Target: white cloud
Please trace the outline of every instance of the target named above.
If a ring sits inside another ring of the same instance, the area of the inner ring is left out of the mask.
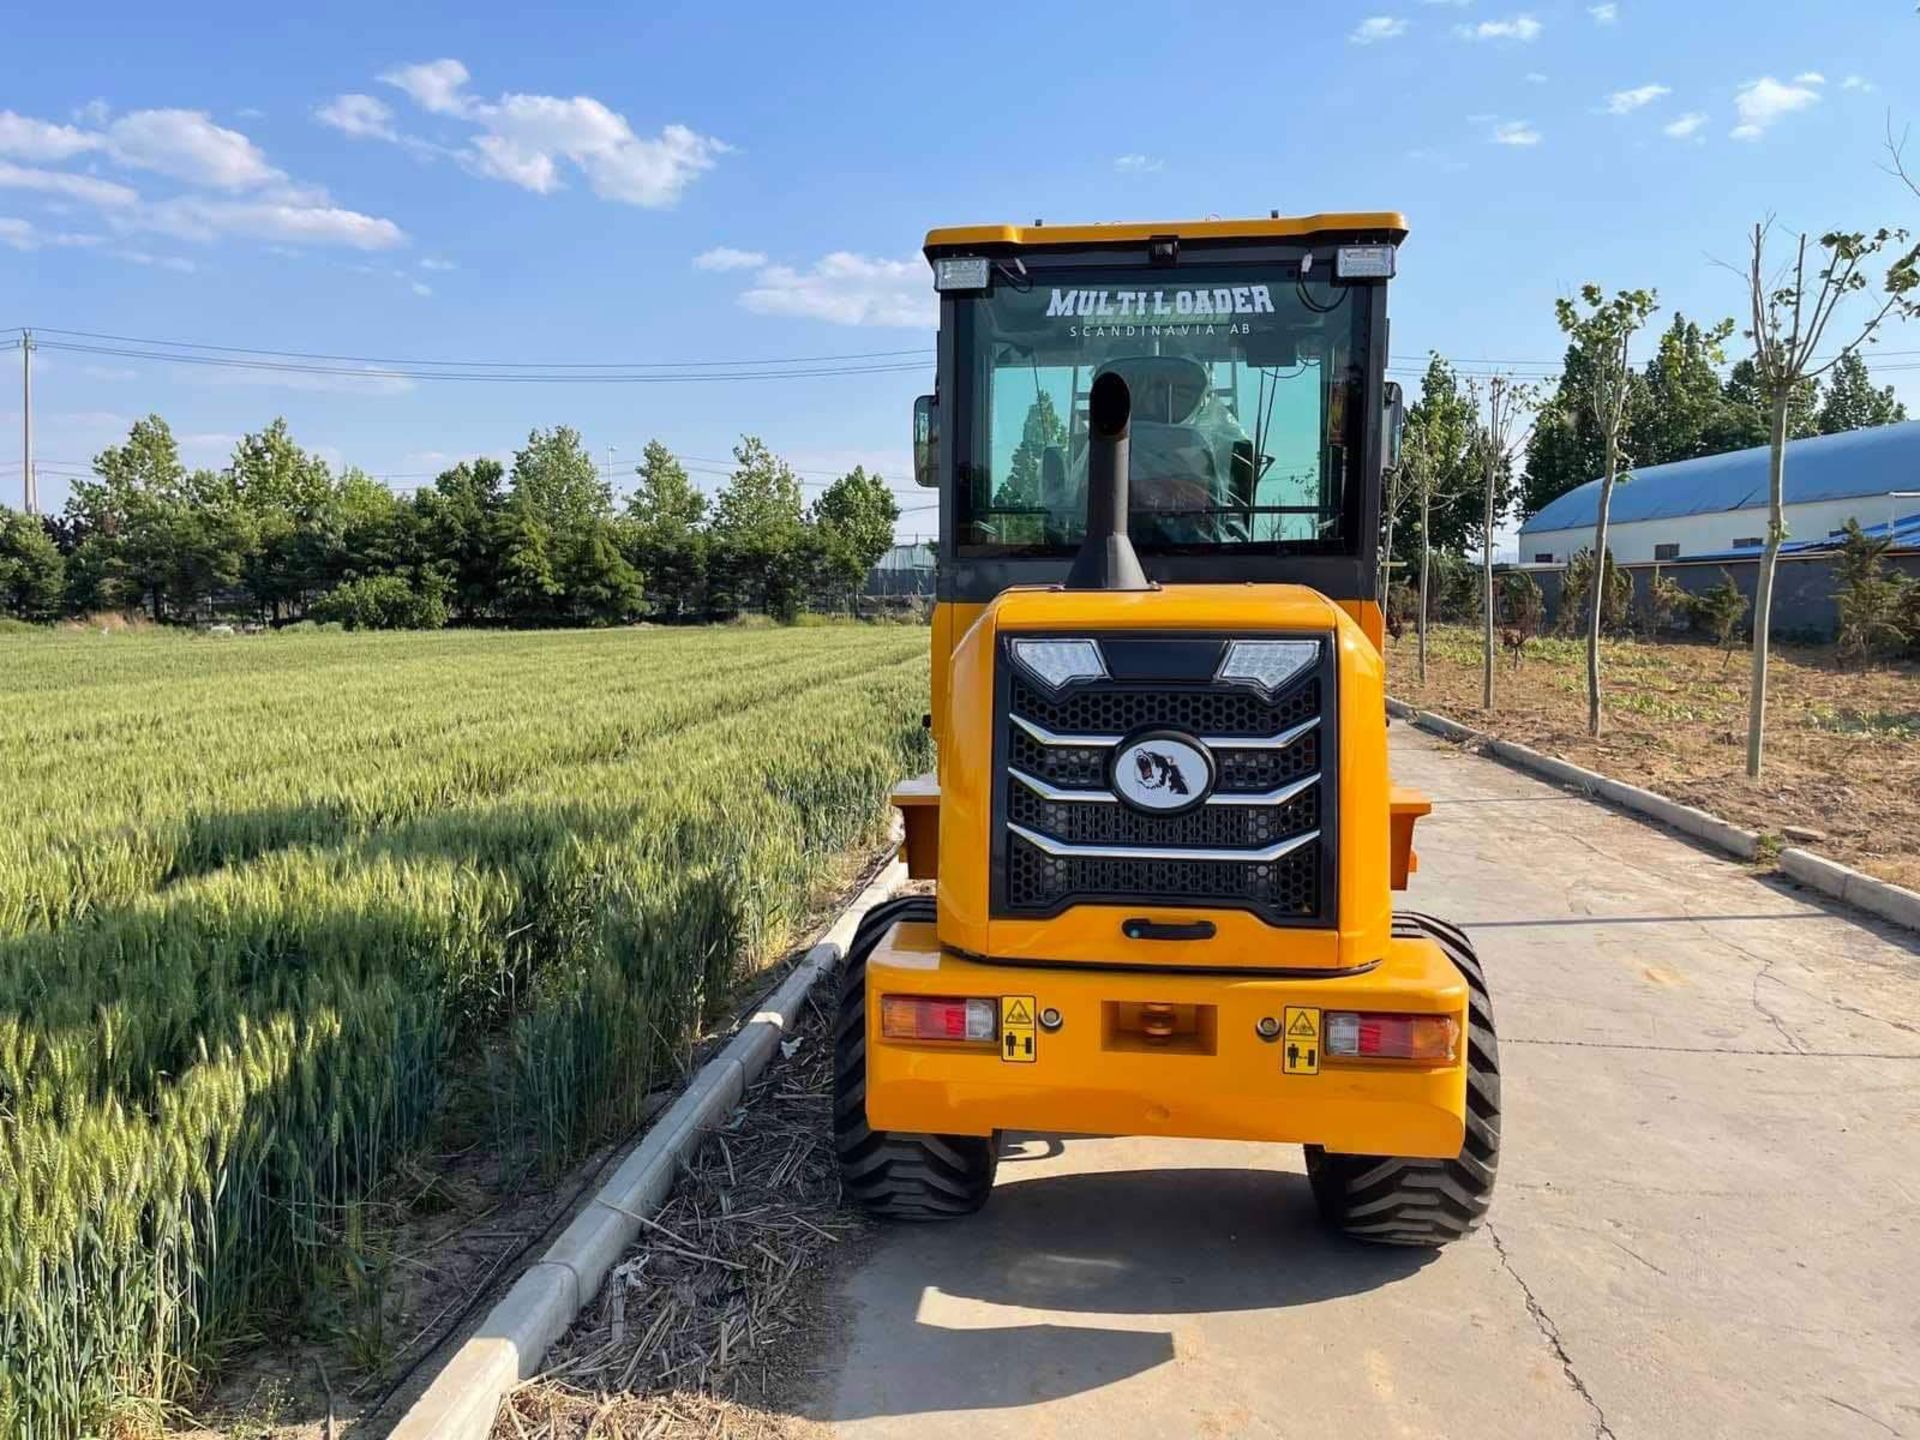
[[[294,203],[272,199],[234,200],[181,196],[146,205],[132,221],[134,228],[148,229],[189,240],[206,241],[225,235],[295,244],[331,245],[366,251],[392,249],[405,243],[405,233],[392,221],[335,206]]]
[[[99,137],[71,126],[58,124],[20,115],[10,110],[0,110],[0,154],[30,161],[60,161],[99,146]]]
[[[373,96],[357,93],[341,94],[315,111],[315,119],[351,137],[396,140],[398,136],[393,125],[393,111],[385,102]]]
[[[178,109],[135,111],[116,120],[104,132],[107,150],[122,164],[145,169],[193,184],[228,190],[251,188],[286,178],[266,162],[264,155],[244,134],[215,125],[204,112]]]
[[[1782,83],[1769,75],[1740,86],[1735,97],[1735,106],[1740,122],[1731,133],[1733,139],[1757,140],[1781,117],[1817,103],[1819,96],[1814,89]]]
[[[113,252],[117,257],[136,264],[165,269],[179,273],[194,273],[197,268],[193,262],[182,257],[168,256],[157,256],[145,251],[124,249]]]
[[[1872,82],[1859,75],[1847,75],[1843,81],[1841,88],[1847,91],[1854,91],[1871,92],[1876,88]]]
[[[457,267],[454,262],[434,257],[423,257],[418,262],[420,268],[428,271],[441,272],[454,271]]]
[[[932,327],[937,321],[937,304],[922,259],[888,260],[842,251],[829,254],[803,272],[782,264],[763,267],[738,302],[745,308],[758,313],[812,318],[850,326]]]
[[[1806,71],[1794,77],[1795,83],[1805,85],[1818,86],[1826,84],[1826,78],[1823,73],[1816,71]]]
[[[1537,85],[1544,85],[1550,80],[1547,74],[1540,72],[1528,72],[1524,77],[1527,83]]]
[[[1463,24],[1456,27],[1455,33],[1463,39],[1530,42],[1538,38],[1543,28],[1540,22],[1529,14],[1522,14],[1506,20],[1485,20],[1471,25]]]
[[[431,287],[423,282],[412,281],[410,287],[415,296],[430,297],[434,293]]]
[[[1662,127],[1665,135],[1677,139],[1685,139],[1694,138],[1708,120],[1708,116],[1702,112],[1688,112]]]
[[[138,192],[126,185],[92,176],[15,165],[0,160],[0,188],[24,189],[66,196],[102,208],[135,206],[139,199]]]
[[[1616,23],[1618,16],[1618,5],[1607,0],[1607,3],[1601,3],[1590,6],[1588,12],[1597,24],[1608,25]]]
[[[449,58],[395,68],[380,75],[381,80],[404,91],[422,108],[432,113],[463,115],[469,100],[461,93],[471,74],[459,60]]]
[[[1161,171],[1164,167],[1164,160],[1139,153],[1130,153],[1116,157],[1113,163],[1114,169],[1121,173],[1151,173]]]
[[[710,249],[695,257],[692,263],[695,268],[708,271],[727,271],[763,267],[769,258],[762,252],[722,246]]]
[[[75,108],[71,116],[76,122],[97,126],[105,125],[111,114],[111,108],[103,98],[97,97]]]
[[[1348,36],[1350,43],[1365,45],[1401,37],[1407,31],[1408,23],[1404,18],[1385,16],[1373,16],[1363,20]]]
[[[0,218],[0,243],[17,250],[27,251],[49,246],[60,247],[90,247],[100,244],[104,237],[85,233],[43,231],[27,220],[16,218]]]
[[[1635,111],[1670,93],[1670,87],[1655,83],[1614,92],[1607,98],[1606,109],[1609,114],[1622,115]]]
[[[456,157],[472,172],[546,195],[565,186],[563,162],[572,165],[600,198],[660,209],[675,204],[686,187],[732,147],[680,124],[667,124],[655,137],[636,134],[626,117],[591,97],[507,93],[489,102],[466,92],[470,74],[459,60],[442,59],[389,70],[379,78],[403,91],[427,112],[466,121],[479,131]],[[393,136],[406,144],[425,145],[408,137]]]
[[[1491,138],[1494,143],[1517,147],[1529,147],[1539,144],[1542,138],[1541,134],[1530,121],[1503,121],[1495,125]]]

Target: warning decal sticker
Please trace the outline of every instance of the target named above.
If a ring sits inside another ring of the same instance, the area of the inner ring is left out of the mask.
[[[1321,1012],[1319,1008],[1287,1006],[1285,1010],[1284,1033],[1283,1074],[1317,1075],[1321,1046]]]
[[[1033,996],[1002,996],[1001,1035],[1001,1059],[1009,1063],[1033,1063],[1036,1059],[1036,1002]]]

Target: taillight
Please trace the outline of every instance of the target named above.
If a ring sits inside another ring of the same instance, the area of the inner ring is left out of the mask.
[[[892,1039],[994,1044],[998,1035],[997,1001],[991,999],[975,998],[934,998],[918,996],[885,995],[881,999],[881,1029],[884,1037]]]
[[[1442,1015],[1363,1012],[1329,1012],[1325,1017],[1325,1050],[1328,1056],[1449,1062],[1454,1059],[1460,1031],[1454,1018]]]

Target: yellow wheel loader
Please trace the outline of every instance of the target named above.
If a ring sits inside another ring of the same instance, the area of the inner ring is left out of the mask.
[[[1159,224],[935,229],[925,243],[940,304],[936,391],[915,405],[916,478],[940,495],[930,712],[938,772],[898,789],[909,873],[937,887],[871,911],[847,953],[836,1035],[835,1138],[845,1193],[872,1214],[912,1220],[964,1215],[990,1195],[1001,1131],[1229,1138],[1303,1144],[1313,1193],[1330,1224],[1364,1239],[1432,1247],[1471,1232],[1490,1204],[1501,1131],[1497,1047],[1488,990],[1469,941],[1456,927],[1392,907],[1417,863],[1411,833],[1430,802],[1389,782],[1377,561],[1382,473],[1399,442],[1400,394],[1387,380],[1387,291],[1407,229],[1396,213]]]

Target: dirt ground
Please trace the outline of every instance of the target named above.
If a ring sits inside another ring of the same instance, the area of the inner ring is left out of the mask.
[[[1606,721],[1599,741],[1587,735],[1584,641],[1549,637],[1531,640],[1516,666],[1504,653],[1496,661],[1494,710],[1482,711],[1480,632],[1468,627],[1435,627],[1429,639],[1427,684],[1418,684],[1414,634],[1389,642],[1390,690],[1400,699],[1693,805],[1913,889],[1920,884],[1920,665],[1898,661],[1862,671],[1839,670],[1829,649],[1776,644],[1771,655],[1766,765],[1758,783],[1744,776],[1750,669],[1748,653],[1691,642],[1606,641],[1601,659]]]

